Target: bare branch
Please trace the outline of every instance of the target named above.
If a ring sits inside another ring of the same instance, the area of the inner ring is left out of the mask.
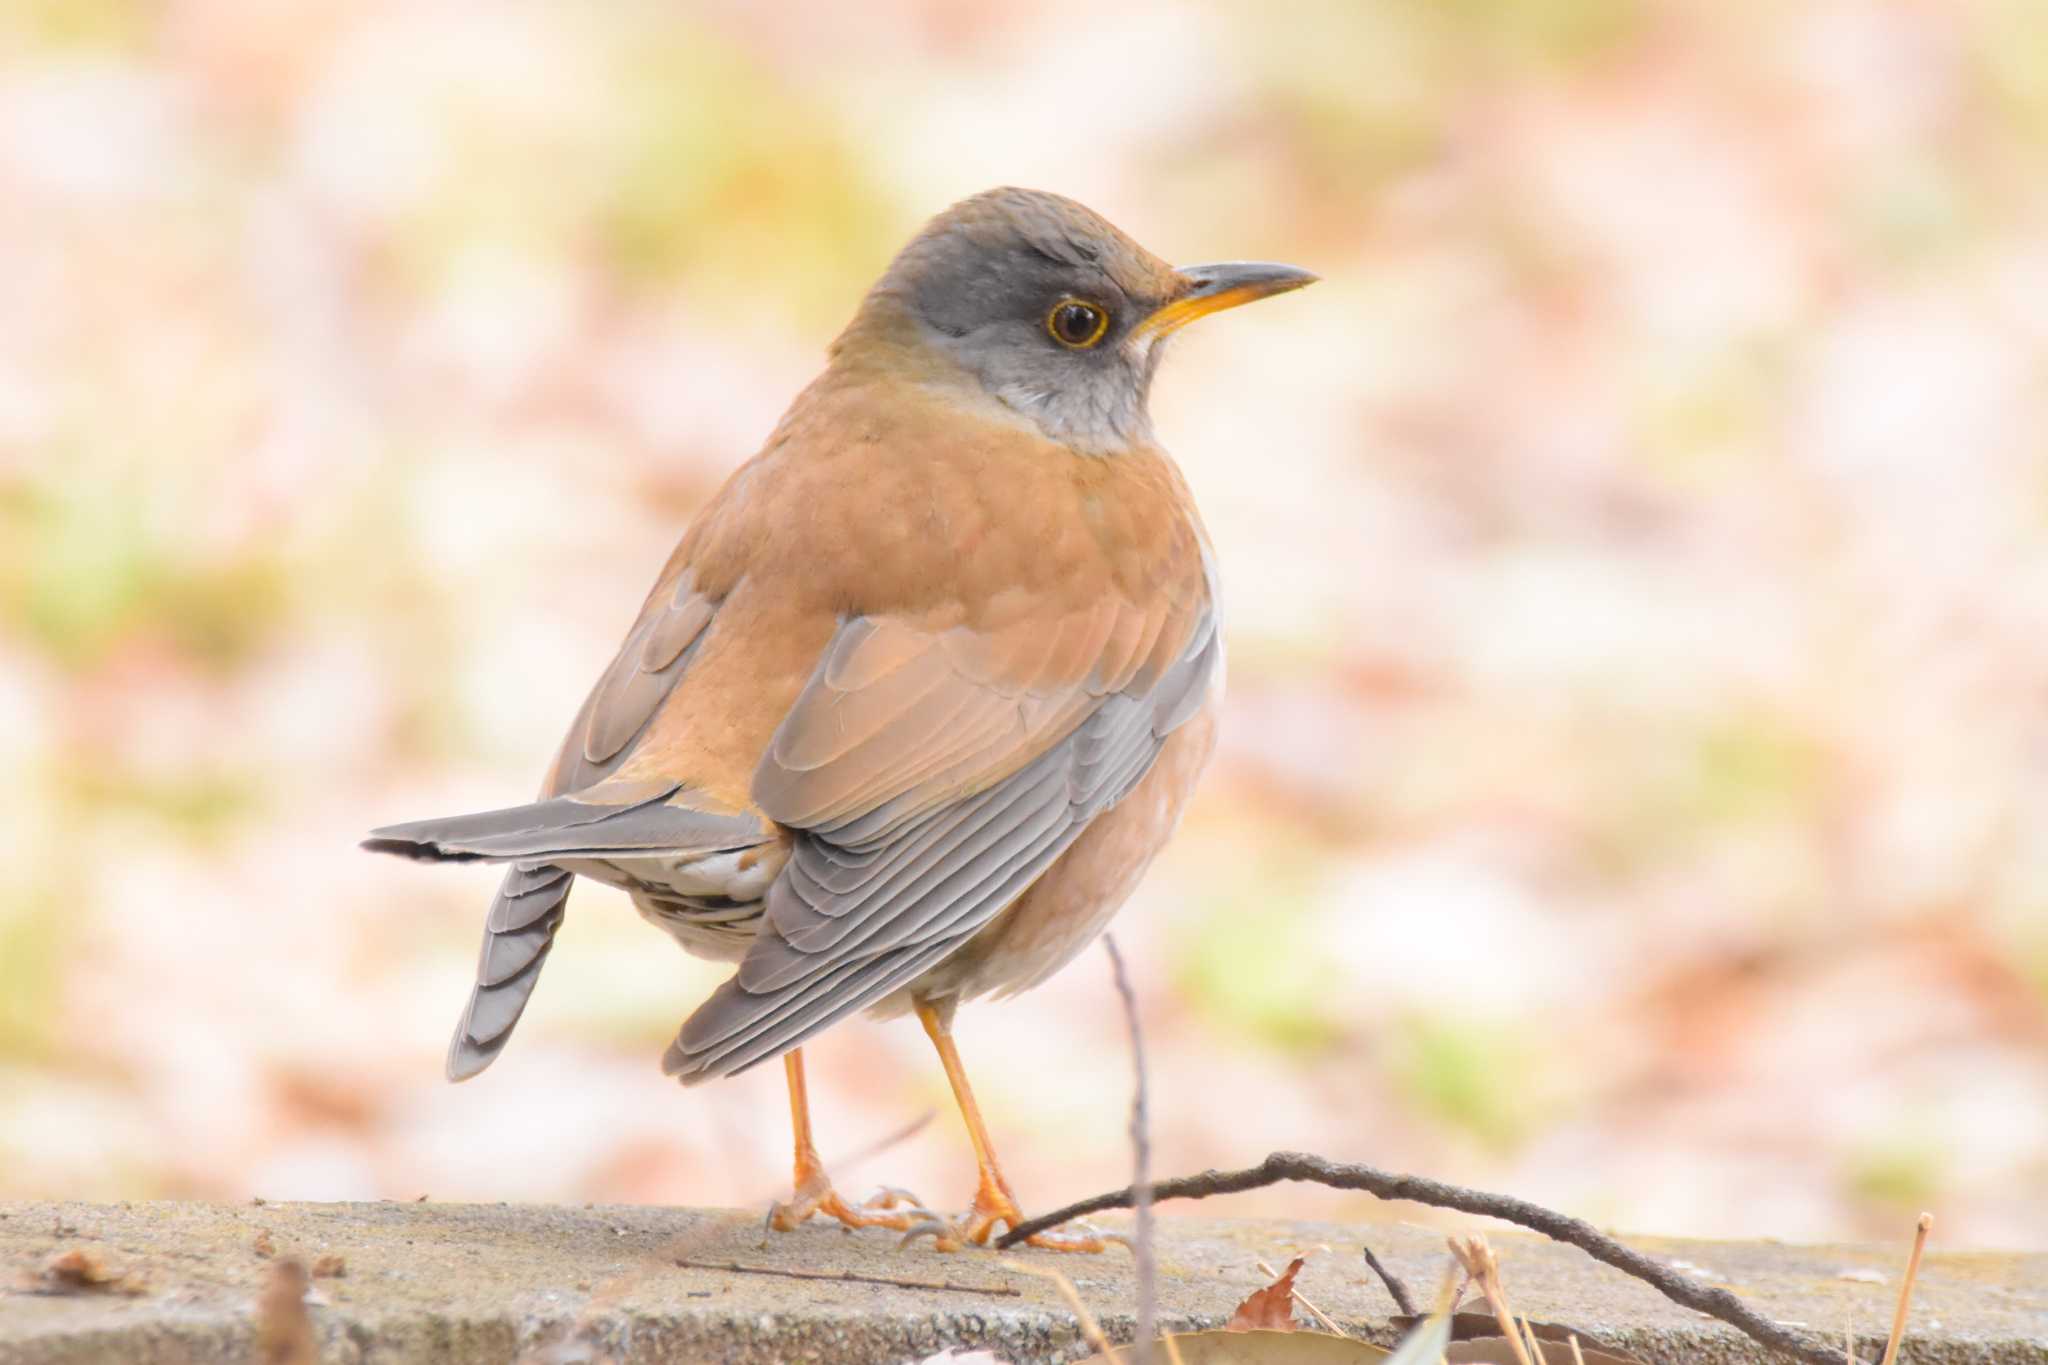
[[[1122,957],[1112,934],[1105,934],[1103,940],[1126,1019],[1135,1076],[1130,1128],[1133,1156],[1135,1203],[1134,1249],[1137,1275],[1137,1316],[1135,1337],[1138,1365],[1148,1365],[1156,1322],[1156,1265],[1149,1174],[1150,1160],[1147,1073],[1138,1009]]]
[[[1369,1245],[1362,1245],[1362,1251],[1365,1262],[1381,1280],[1403,1315],[1420,1318],[1419,1314],[1403,1282],[1388,1269],[1376,1256]]]
[[[1605,1235],[1582,1220],[1519,1199],[1356,1164],[1333,1162],[1310,1153],[1274,1152],[1256,1167],[1233,1171],[1209,1171],[1152,1183],[1142,1194],[1151,1200],[1204,1197],[1246,1191],[1289,1181],[1303,1181],[1343,1189],[1362,1190],[1384,1200],[1403,1200],[1494,1218],[1519,1225],[1583,1250],[1590,1256],[1650,1284],[1673,1301],[1726,1322],[1767,1347],[1813,1365],[1839,1365],[1832,1350],[1757,1313],[1732,1294],[1681,1273]],[[1141,1193],[1127,1188],[1101,1194],[1025,1222],[1005,1234],[997,1245],[1006,1246],[1081,1216],[1112,1209],[1132,1207]]]
[[[730,1261],[716,1262],[674,1258],[672,1263],[680,1268],[714,1271],[731,1274],[751,1274],[795,1279],[869,1284],[901,1288],[959,1292],[1016,1297],[1022,1292],[1012,1286],[977,1284],[878,1276],[846,1271],[827,1272],[768,1266],[748,1265]]]

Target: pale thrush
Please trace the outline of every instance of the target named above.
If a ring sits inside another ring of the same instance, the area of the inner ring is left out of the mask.
[[[584,704],[534,804],[379,829],[364,846],[420,859],[509,864],[489,913],[474,989],[447,1058],[452,1080],[477,1074],[501,1051],[535,985],[577,874],[615,885],[688,951],[739,967],[686,1019],[663,1068],[690,1084],[784,1058],[796,1132],[796,1194],[771,1220],[785,1229],[822,1210],[850,1225],[910,1226],[923,1211],[840,1199],[812,1148],[799,1045],[853,1011],[916,1012],[937,1048],[972,1138],[982,1177],[967,1217],[935,1227],[940,1246],[981,1241],[1021,1217],[986,1135],[948,1029],[959,1001],[1033,987],[1097,937],[1170,835],[1211,752],[1224,671],[1213,551],[1181,473],[1153,436],[1146,397],[1169,335],[1200,316],[1307,284],[1316,277],[1294,267],[1249,262],[1174,269],[1080,204],[1048,193],[999,188],[947,209],[899,253],[830,350],[830,363],[699,515],[657,579],[621,649]],[[1067,1237],[1042,1244],[1099,1248],[1099,1239]]]

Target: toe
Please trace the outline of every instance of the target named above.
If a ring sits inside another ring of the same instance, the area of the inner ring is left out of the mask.
[[[909,1227],[899,1242],[899,1248],[908,1248],[923,1237],[930,1236],[933,1240],[933,1249],[942,1252],[955,1252],[963,1249],[960,1232],[957,1226],[947,1219],[932,1217],[920,1221]]]
[[[923,1201],[914,1193],[903,1188],[883,1185],[879,1187],[862,1203],[861,1207],[887,1209],[899,1206],[921,1210],[925,1208]]]

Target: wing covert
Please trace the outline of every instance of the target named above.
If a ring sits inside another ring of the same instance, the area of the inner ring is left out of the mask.
[[[1088,826],[1143,778],[1170,733],[1194,715],[1220,675],[1223,652],[1207,595],[1192,610],[1148,620],[1127,602],[1109,601],[1035,632],[919,631],[900,620],[855,618],[842,625],[757,771],[754,800],[770,817],[799,830],[790,861],[768,894],[766,923],[735,975],[688,1020],[664,1060],[665,1070],[691,1081],[734,1072],[777,1055],[847,1014],[876,1002],[954,951],[1018,897]]]

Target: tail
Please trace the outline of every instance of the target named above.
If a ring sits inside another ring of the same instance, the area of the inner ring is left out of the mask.
[[[692,808],[680,784],[651,789],[641,785],[621,791],[622,784],[602,784],[584,791],[502,810],[396,825],[375,830],[361,844],[366,849],[426,861],[511,863],[489,910],[472,993],[451,1043],[446,1062],[447,1077],[458,1082],[484,1070],[502,1050],[531,995],[562,919],[574,875],[555,860],[713,852],[749,848],[771,837],[767,825],[752,815],[709,812]]]
[[[533,991],[564,914],[574,874],[546,864],[509,868],[490,907],[471,995],[450,1044],[444,1067],[449,1081],[465,1080],[487,1068],[505,1046]]]
[[[580,792],[495,811],[407,823],[376,829],[361,844],[364,849],[427,861],[531,862],[574,857],[653,856],[671,852],[706,852],[751,847],[767,838],[764,824],[755,816],[710,813],[688,805],[689,795],[679,783],[650,789],[643,784],[630,784],[622,797],[618,788],[628,784],[601,784]]]

